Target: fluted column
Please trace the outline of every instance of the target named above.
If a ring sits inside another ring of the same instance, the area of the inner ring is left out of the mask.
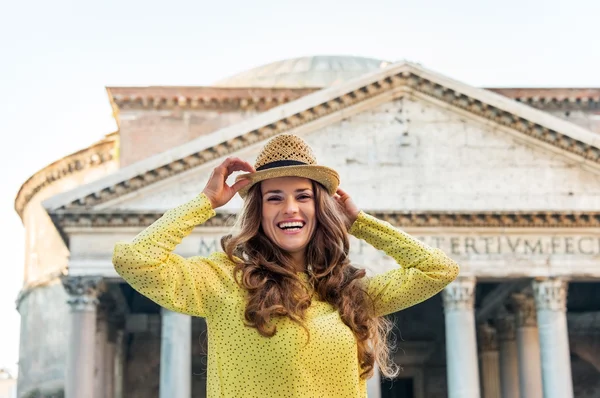
[[[121,329],[116,331],[115,354],[115,358],[114,381],[114,398],[124,398],[124,379],[125,357],[125,331]]]
[[[106,381],[107,359],[108,359],[106,354],[108,334],[108,329],[107,316],[103,309],[99,308],[98,307],[96,329],[96,335],[95,366],[94,389],[94,398],[106,398]]]
[[[517,350],[515,316],[504,311],[499,314],[495,321],[499,346],[499,359],[501,387],[502,398],[520,398],[518,348]]]
[[[369,398],[381,398],[381,380],[379,368],[375,362],[374,367],[374,373],[371,378],[367,380],[367,392]]]
[[[544,398],[573,398],[573,390],[569,344],[566,314],[567,282],[560,279],[548,279],[533,282],[534,295],[536,304],[542,364],[542,374]]]
[[[499,357],[496,330],[487,324],[481,324],[478,328],[478,345],[480,353],[482,390],[483,391],[482,398],[501,398],[499,374]]]
[[[96,363],[95,359],[96,343],[96,314],[99,294],[103,288],[102,277],[63,277],[62,282],[69,296],[68,303],[70,307],[70,337],[68,341],[67,366],[65,377],[65,398],[94,397],[94,375]]]
[[[543,394],[541,372],[541,359],[535,305],[534,299],[524,294],[519,293],[512,296],[516,311],[516,333],[519,363],[520,396],[523,398],[542,398]]]
[[[480,398],[480,387],[477,354],[477,346],[474,311],[475,279],[468,277],[460,277],[445,288],[443,293],[446,339],[448,391],[448,398]]]
[[[189,398],[191,395],[191,380],[192,372],[191,361],[192,325],[190,316],[174,312],[163,308],[162,313],[161,346],[160,381],[159,398]]]

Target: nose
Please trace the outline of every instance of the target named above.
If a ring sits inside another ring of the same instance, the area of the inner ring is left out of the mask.
[[[290,214],[294,214],[298,213],[298,204],[295,198],[288,198],[285,203],[284,208],[284,214],[288,215]]]

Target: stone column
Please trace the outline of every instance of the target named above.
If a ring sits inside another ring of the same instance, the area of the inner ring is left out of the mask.
[[[67,302],[70,306],[70,337],[67,345],[68,349],[67,356],[67,366],[65,374],[65,398],[94,397],[94,374],[96,363],[95,359],[96,341],[96,313],[98,301],[98,296],[103,287],[102,277],[70,277],[66,276],[61,279],[65,289],[70,296]]]
[[[124,380],[125,358],[125,332],[122,328],[116,331],[115,356],[114,379],[114,398],[124,398]]]
[[[542,374],[544,398],[570,398],[574,396],[573,390],[567,321],[566,316],[567,282],[558,278],[532,282],[536,304],[542,365]]]
[[[480,398],[480,387],[477,354],[477,346],[474,311],[475,279],[470,277],[460,277],[448,285],[442,292],[444,305],[445,321],[447,364],[448,398]]]
[[[95,367],[94,390],[94,398],[106,398],[106,389],[105,378],[107,365],[106,350],[108,335],[108,326],[106,313],[100,308],[97,314],[96,335]]]
[[[191,361],[191,317],[187,315],[174,312],[163,308],[162,313],[161,346],[160,379],[159,398],[189,398],[191,395],[191,378],[192,374]]]
[[[534,299],[524,294],[519,293],[512,296],[516,311],[516,334],[519,363],[520,398],[542,398],[543,396],[541,373],[541,361],[538,332]]]
[[[496,330],[487,324],[481,324],[478,328],[478,343],[480,354],[482,390],[483,391],[482,398],[501,398],[499,374],[499,357]]]
[[[518,349],[517,351],[515,316],[504,311],[499,314],[495,321],[497,333],[497,339],[499,343],[499,359],[501,387],[502,398],[520,398]]]
[[[108,324],[107,339],[105,351],[105,398],[115,398],[115,380],[117,361],[117,335],[118,331],[117,320],[114,315],[109,316]]]
[[[367,380],[367,394],[369,398],[381,398],[381,379],[379,369],[376,363],[375,364],[374,373],[372,377]]]

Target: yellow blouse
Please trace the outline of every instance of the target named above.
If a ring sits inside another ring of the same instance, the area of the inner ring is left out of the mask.
[[[116,270],[134,289],[167,309],[187,314],[206,318],[208,330],[208,365],[207,394],[208,398],[225,397],[263,398],[268,397],[343,397],[366,398],[366,382],[360,376],[355,337],[351,330],[344,324],[336,310],[327,303],[314,298],[306,314],[306,326],[311,334],[309,344],[304,329],[287,318],[276,319],[277,333],[271,338],[261,337],[256,329],[244,326],[245,292],[236,283],[232,272],[234,265],[223,252],[217,252],[209,256],[184,258],[172,251],[193,229],[216,214],[204,193],[189,202],[168,211],[158,220],[135,237],[131,243],[119,242],[114,248],[113,262]],[[401,267],[366,279],[367,290],[373,299],[378,315],[390,314],[421,302],[439,292],[458,275],[459,266],[439,249],[432,249],[387,223],[361,212],[349,232],[394,258]]]

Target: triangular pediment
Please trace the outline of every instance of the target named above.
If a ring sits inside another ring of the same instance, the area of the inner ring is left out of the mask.
[[[574,165],[588,174],[579,179],[596,187],[593,175],[600,169],[600,136],[573,124],[486,90],[472,87],[437,74],[412,63],[400,63],[341,85],[319,91],[235,125],[223,129],[124,168],[105,178],[58,195],[43,203],[50,213],[118,208],[125,202],[144,204],[143,192],[156,194],[170,192],[180,198],[193,194],[197,186],[223,157],[234,155],[251,160],[268,138],[283,132],[290,132],[302,135],[314,146],[322,163],[341,169],[342,180],[375,185],[378,170],[372,170],[363,156],[383,156],[381,151],[388,150],[387,171],[392,174],[406,171],[397,165],[408,160],[399,158],[389,150],[404,137],[400,127],[377,120],[360,120],[370,115],[386,113],[392,121],[399,107],[403,109],[402,122],[413,121],[413,131],[406,139],[405,144],[411,146],[410,140],[423,140],[434,124],[447,120],[463,128],[472,130],[471,139],[495,140],[513,149],[509,161],[529,156],[539,160],[538,169],[545,165],[540,159],[551,159],[546,167],[554,167],[558,161],[565,172]],[[392,205],[384,201],[374,206],[379,208],[440,209],[421,200],[420,205],[407,203]],[[440,128],[437,136],[428,137],[431,141],[450,142],[457,139],[457,130]],[[357,153],[345,158],[345,164],[336,164],[346,154],[330,152],[332,140],[342,146],[347,145]],[[359,151],[369,149],[360,142],[374,138],[381,140],[380,150],[364,154]],[[420,119],[406,114],[406,107],[412,107],[410,111],[430,113],[435,120]],[[426,149],[433,156],[452,156],[449,152],[439,152],[443,147]],[[393,176],[379,173],[384,187],[394,181]],[[344,126],[355,126],[362,122],[364,127],[346,135]],[[357,175],[357,168],[348,167],[354,160],[366,172]],[[488,148],[479,153],[486,160],[494,151]],[[446,208],[460,210],[450,202]],[[416,119],[423,125],[415,129]],[[173,192],[175,185],[183,192]],[[465,183],[476,184],[472,178]],[[506,182],[506,178],[499,178],[498,182]],[[448,191],[441,189],[439,195]]]

